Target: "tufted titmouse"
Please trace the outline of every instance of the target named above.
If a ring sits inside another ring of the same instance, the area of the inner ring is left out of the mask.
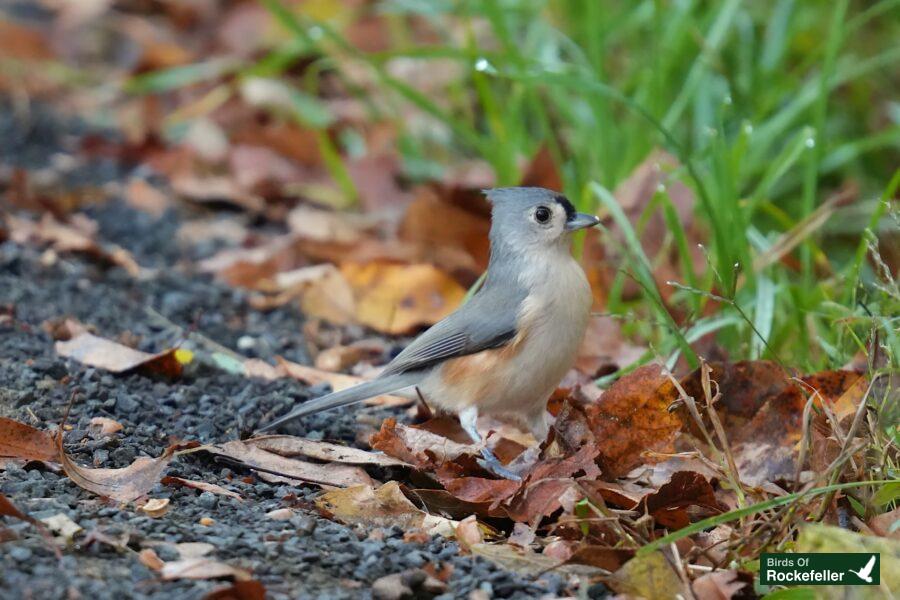
[[[482,287],[467,303],[423,333],[390,362],[377,379],[312,400],[260,430],[269,431],[302,416],[355,403],[376,395],[414,389],[434,408],[458,414],[462,427],[477,444],[483,441],[475,425],[479,413],[508,416],[527,426],[539,442],[546,438],[549,428],[546,401],[573,363],[584,334],[593,298],[585,273],[570,253],[570,232],[597,225],[598,217],[577,212],[567,198],[548,189],[516,187],[485,191],[492,206],[491,251],[486,278]],[[486,466],[499,475],[514,479],[519,477],[502,466],[486,446],[482,449]]]

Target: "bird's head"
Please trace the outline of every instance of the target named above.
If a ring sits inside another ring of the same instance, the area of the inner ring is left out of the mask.
[[[545,248],[568,247],[567,242],[572,232],[598,224],[599,220],[596,216],[577,212],[569,200],[561,194],[548,189],[533,187],[512,187],[486,190],[485,194],[492,205],[491,243],[495,249],[503,248],[513,252],[525,252]]]

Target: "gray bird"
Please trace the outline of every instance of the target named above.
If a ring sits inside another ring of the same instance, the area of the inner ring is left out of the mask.
[[[480,290],[464,305],[420,335],[389,363],[377,379],[306,402],[294,411],[260,429],[265,433],[303,416],[359,402],[373,396],[415,389],[432,407],[459,415],[461,425],[474,442],[482,444],[485,467],[504,477],[518,479],[517,475],[504,467],[484,445],[476,426],[478,415],[487,414],[510,418],[527,427],[539,442],[545,439],[551,425],[545,403],[574,361],[589,317],[593,297],[584,271],[571,255],[570,244],[571,232],[598,224],[598,217],[577,212],[565,196],[543,188],[512,187],[485,191],[492,205],[491,252],[486,278]]]

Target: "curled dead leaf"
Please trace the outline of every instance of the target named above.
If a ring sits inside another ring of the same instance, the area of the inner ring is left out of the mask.
[[[584,410],[589,427],[595,439],[603,441],[599,446],[601,467],[607,477],[621,476],[645,460],[642,455],[647,451],[663,451],[670,448],[675,436],[683,425],[679,417],[667,411],[677,396],[674,386],[660,365],[646,365],[621,378],[605,391],[597,401],[586,406]]]
[[[184,445],[171,445],[158,458],[139,457],[128,467],[112,469],[108,468],[94,469],[79,466],[64,453],[61,436],[57,440],[58,454],[65,473],[77,485],[94,493],[122,502],[130,502],[146,494],[159,482],[174,454],[173,453]]]
[[[364,470],[359,467],[337,463],[319,464],[285,457],[261,448],[253,438],[249,440],[236,440],[217,445],[203,446],[204,450],[212,454],[230,459],[249,469],[257,472],[259,477],[267,481],[275,481],[293,484],[300,482],[307,482],[323,485],[341,487],[349,487],[357,485],[372,485],[372,480]]]
[[[4,457],[29,460],[37,460],[47,462],[59,462],[58,453],[56,442],[51,434],[11,419],[0,417],[0,457]]]
[[[169,562],[165,562],[160,572],[163,579],[168,581],[180,579],[208,579],[231,578],[240,581],[247,581],[251,579],[251,574],[248,570],[230,565],[207,557],[200,557]]]
[[[107,436],[122,431],[124,428],[121,423],[106,417],[93,417],[90,422],[91,428],[100,436]]]
[[[382,332],[394,335],[406,334],[423,325],[432,325],[449,314],[458,307],[466,293],[462,286],[432,265],[424,264],[403,265],[380,262],[371,262],[366,264],[346,263],[339,268],[353,289],[356,302],[356,320],[360,323]]]
[[[139,508],[140,510],[152,518],[158,518],[163,516],[168,512],[169,508],[170,500],[166,498],[151,498]]]
[[[146,353],[89,333],[83,333],[69,340],[56,342],[55,348],[58,354],[89,366],[105,369],[113,373],[123,373],[136,369],[173,378],[180,376],[184,365],[192,359],[189,352],[172,349],[155,354]]]

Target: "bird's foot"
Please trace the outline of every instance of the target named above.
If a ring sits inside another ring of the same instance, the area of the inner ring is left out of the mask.
[[[496,475],[505,479],[516,481],[520,481],[523,479],[520,475],[504,466],[494,454],[487,448],[483,448],[481,452],[483,457],[482,459],[477,459],[477,463],[483,468]]]

